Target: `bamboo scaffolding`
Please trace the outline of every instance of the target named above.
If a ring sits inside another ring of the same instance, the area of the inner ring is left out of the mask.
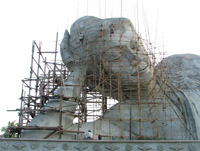
[[[90,60],[89,57],[97,55],[89,53],[91,51],[88,46],[88,41],[86,41],[85,58],[79,58],[84,60],[84,78],[83,85],[79,84],[73,85],[65,84],[64,81],[69,77],[70,71],[61,63],[57,59],[58,32],[56,35],[56,40],[55,51],[41,51],[41,44],[38,44],[33,40],[32,49],[30,73],[29,78],[22,79],[21,104],[20,109],[10,110],[11,111],[19,111],[19,127],[10,127],[10,129],[15,130],[21,133],[21,130],[48,130],[52,131],[44,138],[47,139],[56,134],[58,134],[61,140],[64,133],[72,133],[77,134],[77,140],[83,132],[80,129],[84,123],[102,119],[108,122],[108,135],[102,135],[110,139],[116,138],[123,139],[143,139],[147,138],[144,133],[144,124],[148,122],[153,126],[153,139],[166,138],[166,134],[159,131],[159,124],[162,123],[164,130],[167,123],[171,123],[171,130],[174,122],[181,121],[183,124],[183,128],[186,128],[192,136],[192,134],[187,126],[181,118],[176,112],[172,104],[168,101],[171,97],[166,94],[170,87],[167,83],[169,79],[165,70],[164,70],[168,65],[163,65],[156,69],[157,61],[155,57],[156,53],[153,52],[152,44],[145,42],[147,48],[147,53],[145,54],[140,52],[139,48],[135,48],[136,64],[136,71],[132,76],[136,76],[135,83],[131,83],[133,80],[122,78],[131,74],[125,71],[130,69],[125,64],[129,62],[123,59],[123,55],[131,55],[131,53],[123,52],[123,49],[121,45],[122,33],[119,36],[120,48],[119,57],[114,59],[106,59],[105,53],[111,56],[116,50],[108,51],[110,50],[102,51],[105,47],[104,39],[100,36],[98,40],[99,49],[101,53],[98,59]],[[54,112],[59,113],[59,127],[30,127],[28,125],[31,120],[39,112],[43,113]],[[148,58],[150,58],[150,65],[153,69],[153,77],[147,82],[143,82],[141,69],[139,69],[140,65],[139,56],[144,55]],[[81,87],[81,94],[80,98],[66,97],[62,95],[56,95],[55,92],[60,86],[67,87]],[[74,123],[78,124],[76,131],[72,131],[63,129],[63,114],[69,115],[74,117]],[[113,111],[112,106],[118,104],[119,117],[113,118],[109,118],[105,117],[105,114],[108,110]],[[129,99],[133,99],[132,102],[128,102],[129,108],[129,115],[127,118],[123,118],[123,104],[124,98]],[[74,113],[64,109],[64,101],[70,101],[76,103],[76,112]],[[45,109],[43,108],[50,99],[59,99],[59,107]],[[112,131],[112,125],[115,121],[119,122],[120,135],[116,136]],[[151,84],[153,88],[148,93],[146,100],[142,100],[142,92],[146,90]],[[153,117],[149,119],[142,116],[142,112],[144,106],[147,107],[148,113]],[[123,132],[123,124],[124,122],[128,123],[129,136],[125,136]],[[133,133],[134,129],[134,124],[138,124],[139,130],[137,135]],[[96,128],[94,122],[93,123],[93,133],[96,134],[101,134]],[[51,55],[53,62],[46,60],[48,59],[43,55]],[[138,117],[135,116],[133,110],[135,106],[137,107]],[[163,111],[163,118],[159,120],[159,111]],[[118,68],[117,73],[113,73],[112,68],[116,67]],[[157,70],[160,70],[160,76],[156,75]],[[167,114],[168,109],[172,113],[168,115]],[[173,137],[173,131],[171,131],[170,136]],[[159,87],[158,80],[162,86],[163,87]],[[177,115],[176,119],[172,114]],[[179,136],[184,137],[180,132]],[[92,69],[89,74],[88,69]],[[110,41],[115,39],[111,37]],[[159,95],[161,91],[163,95]],[[78,56],[80,54],[74,54]],[[138,41],[140,40],[138,36]]]

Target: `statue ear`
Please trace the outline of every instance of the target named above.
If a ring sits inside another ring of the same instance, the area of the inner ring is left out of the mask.
[[[61,52],[62,54],[62,50],[70,48],[69,47],[69,42],[70,36],[68,30],[65,30],[64,36],[62,41],[60,45]]]
[[[72,58],[73,56],[70,49],[70,35],[68,31],[69,30],[65,30],[64,36],[62,41],[60,45],[60,50],[62,59],[65,65],[66,65],[74,60]]]

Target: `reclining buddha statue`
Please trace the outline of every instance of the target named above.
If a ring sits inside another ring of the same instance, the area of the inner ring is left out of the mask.
[[[64,130],[62,134],[62,139],[82,139],[81,134],[72,132],[77,131],[86,131],[91,130],[94,136],[102,136],[102,139],[129,140],[195,140],[200,138],[200,103],[199,99],[200,95],[200,56],[189,54],[176,55],[170,56],[160,61],[160,63],[155,63],[154,56],[144,45],[142,39],[136,32],[130,20],[126,18],[116,18],[100,19],[96,17],[87,16],[81,18],[74,22],[70,29],[70,33],[66,30],[60,46],[62,60],[69,70],[70,74],[64,82],[65,86],[60,87],[57,91],[58,95],[68,98],[62,101],[62,125]],[[74,123],[76,110],[79,102],[86,105],[90,101],[83,97],[83,89],[88,91],[97,93],[107,99],[117,100],[117,103],[103,112],[103,116],[93,121],[83,122],[80,124]],[[55,127],[59,125],[59,112],[43,112],[36,115],[29,124],[29,126],[48,126]],[[25,138],[45,138],[53,131],[47,130],[38,131],[28,130],[24,130],[22,136]],[[45,104],[45,108],[59,108],[60,104],[60,99],[51,99]],[[49,138],[59,138],[56,133]]]

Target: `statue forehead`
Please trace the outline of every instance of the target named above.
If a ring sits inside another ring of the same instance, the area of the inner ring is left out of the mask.
[[[96,17],[90,16],[84,16],[86,17],[82,17],[75,21],[72,25],[70,29],[70,33],[72,34],[82,31],[80,30],[88,29],[94,27],[96,27],[102,25],[105,27],[109,27],[111,24],[115,25],[119,25],[121,23],[127,22],[131,24],[131,21],[129,19],[125,18],[113,18],[101,19]]]

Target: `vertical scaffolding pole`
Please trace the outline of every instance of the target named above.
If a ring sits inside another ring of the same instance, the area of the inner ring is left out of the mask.
[[[137,92],[138,104],[139,118],[139,122],[138,120],[139,124],[139,130],[140,128],[139,133],[139,137],[142,137],[142,128],[141,113],[141,105],[140,90],[140,78],[139,63],[139,57],[138,59],[139,47],[138,49],[139,45],[136,49],[136,58],[137,66],[136,64],[137,68],[136,66],[137,70]],[[138,38],[138,43],[139,41],[139,36]]]
[[[59,100],[60,104],[59,111],[59,139],[63,138],[62,137],[62,133],[61,130],[63,129],[62,122],[62,108],[63,104],[62,106],[63,97],[64,96],[60,95],[60,99]]]
[[[24,99],[23,101],[24,88],[23,90],[24,86],[22,81],[22,86],[21,97],[20,99],[21,101],[20,107],[19,120],[18,124],[19,123],[18,125],[21,126],[23,125],[23,113],[22,115],[23,110],[22,112],[23,107],[23,103]]]
[[[58,31],[56,34],[56,40],[55,51],[54,64],[53,77],[53,88],[55,85],[56,71],[56,64],[57,54],[57,50],[58,36]]]
[[[30,79],[32,79],[33,69],[33,65],[34,53],[35,45],[35,41],[33,41],[32,44],[32,52],[31,61],[30,74]],[[31,93],[31,84],[32,80],[30,80],[29,83],[29,90],[28,103],[28,107],[30,107],[30,103]]]
[[[36,76],[37,80],[36,78],[36,83],[35,96],[37,96],[38,89],[39,85],[38,87],[39,83],[39,78],[40,64],[41,50],[41,42],[39,43],[38,56],[37,69],[37,78]]]
[[[129,139],[132,140],[132,104],[130,104],[130,121],[129,119],[130,125],[129,125],[130,127],[129,130],[130,128],[129,133]]]

